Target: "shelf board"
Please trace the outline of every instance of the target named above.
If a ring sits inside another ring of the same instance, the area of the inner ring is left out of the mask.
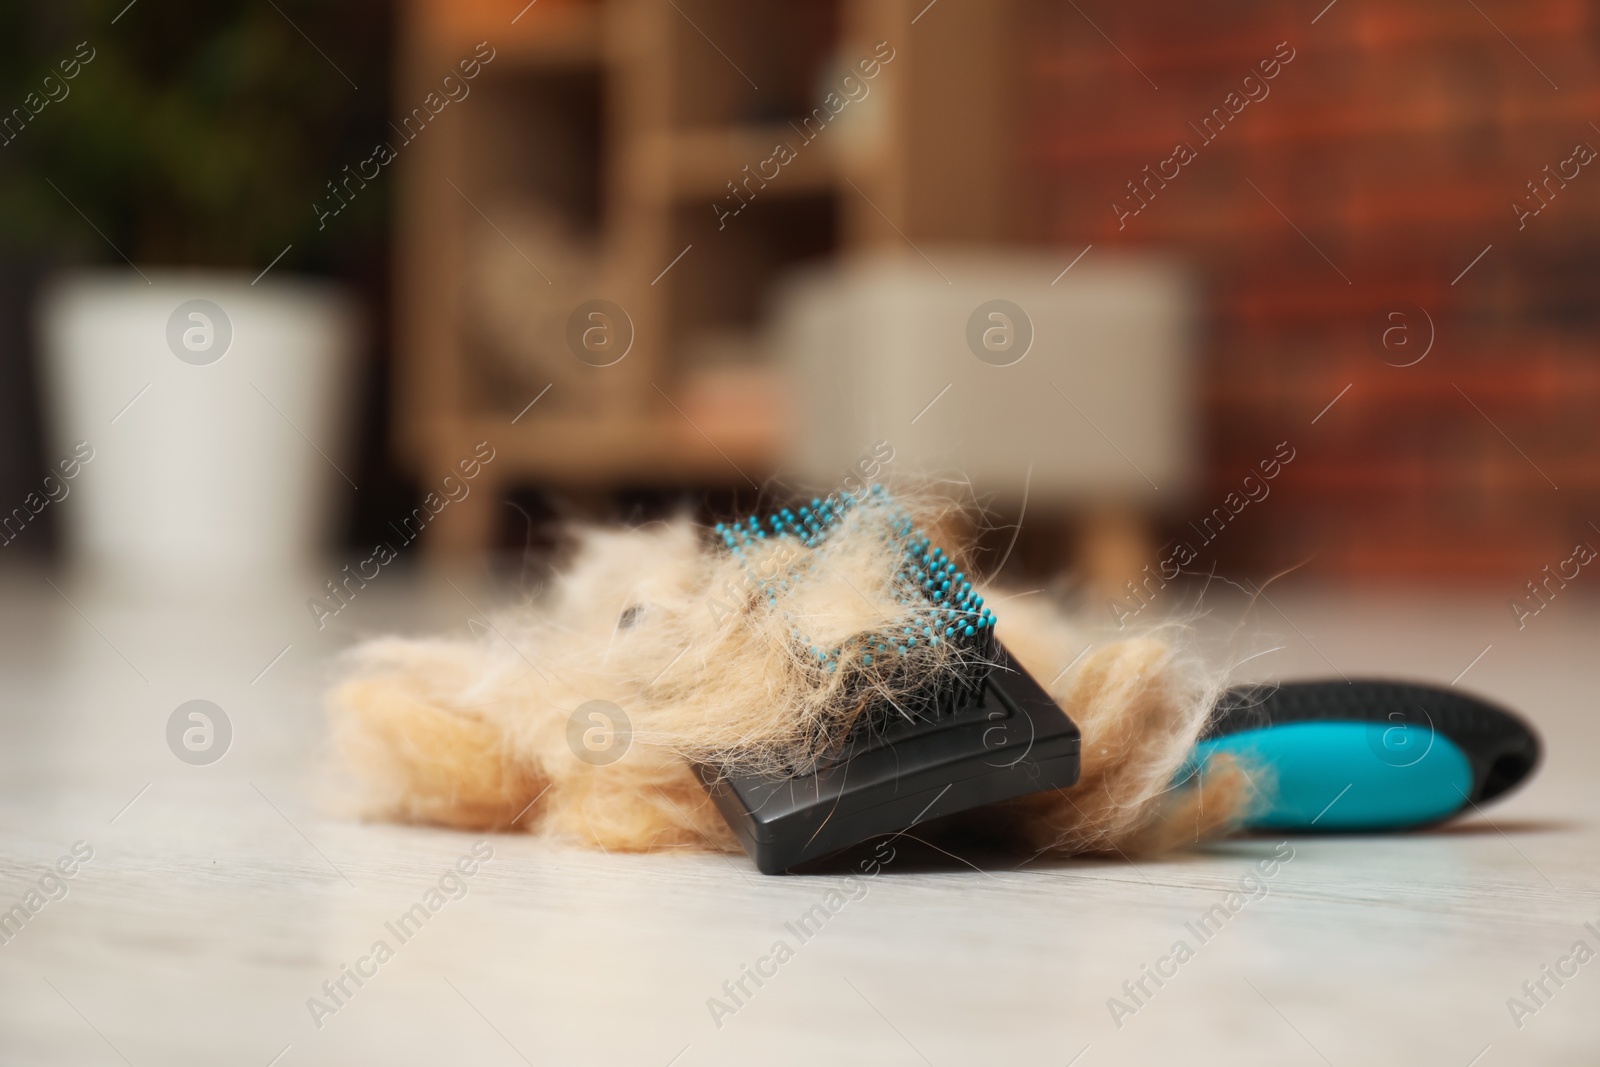
[[[468,455],[476,442],[488,440],[498,452],[496,471],[502,481],[528,480],[553,484],[597,482],[614,485],[678,481],[707,484],[758,484],[775,470],[789,437],[789,416],[783,377],[771,367],[705,369],[672,384],[659,396],[652,390],[639,406],[630,405],[601,414],[534,408],[512,426],[510,413],[468,412],[454,418],[445,412],[429,420],[419,436],[432,439],[431,454]]]
[[[500,476],[507,481],[525,479],[556,484],[680,481],[744,485],[747,477],[758,484],[775,469],[781,443],[771,431],[757,437],[700,420],[705,437],[677,414],[624,419],[553,415],[510,428],[504,419],[482,417],[438,424],[439,437],[458,442],[451,453],[470,454],[473,443],[488,440],[496,450]]]
[[[820,139],[808,145],[798,131],[786,123],[779,123],[677,130],[643,138],[637,188],[642,195],[670,199],[704,198],[716,202],[730,195],[727,183],[739,184],[749,175],[756,175],[751,184],[756,199],[808,195],[835,188],[838,171],[833,153]],[[772,157],[779,143],[789,145],[796,155],[762,186],[759,180],[760,164]]]
[[[524,66],[570,66],[600,64],[602,57],[602,12],[598,3],[581,0],[537,0],[531,5],[525,0],[461,0],[452,4],[425,4],[423,17],[418,19],[418,40],[428,51],[445,56],[468,55],[478,42],[488,41],[496,50],[496,62]]]

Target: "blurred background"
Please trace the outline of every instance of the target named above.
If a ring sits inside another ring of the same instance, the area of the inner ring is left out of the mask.
[[[1214,10],[1001,0],[405,0],[221,2],[77,0],[0,12],[0,534],[9,555],[96,562],[140,573],[319,558],[365,560],[381,542],[413,562],[536,548],[558,518],[651,519],[686,505],[709,517],[859,480],[926,476],[982,508],[982,553],[1016,577],[1077,565],[1114,617],[1179,571],[1329,582],[1471,584],[1513,596],[1597,532],[1596,199],[1587,170],[1600,138],[1594,9],[1569,0],[1514,5],[1235,4]]]
[[[1600,517],[1600,7],[1571,0],[1316,0],[1122,4],[1098,0],[55,0],[0,5],[0,953],[0,1059],[7,1063],[816,1063],[847,1039],[863,1060],[1063,1064],[1198,1062],[1245,1036],[1262,1061],[1365,1063],[1593,1063],[1596,983],[1578,981],[1530,1020],[1507,1003],[1567,964],[1595,902],[1600,741],[1594,717]],[[1260,841],[1231,842],[1150,871],[1107,859],[1015,870],[907,858],[727,1030],[703,1000],[830,890],[813,878],[753,879],[738,856],[606,856],[526,834],[494,835],[495,860],[462,901],[328,1027],[310,1004],[473,845],[444,828],[360,824],[335,802],[324,698],[352,645],[395,631],[502,643],[539,668],[494,622],[494,609],[538,593],[574,518],[640,523],[685,511],[707,521],[875,483],[931,487],[968,509],[939,540],[976,539],[974,573],[1086,612],[1089,645],[1039,678],[1060,681],[1096,645],[1169,616],[1195,623],[1174,641],[1234,681],[1386,677],[1462,686],[1526,714],[1544,736],[1549,765],[1508,805],[1423,834],[1296,839],[1302,857],[1153,1010],[1124,1025],[1105,1000],[1235,887]],[[63,901],[34,892],[81,844],[95,856]]]

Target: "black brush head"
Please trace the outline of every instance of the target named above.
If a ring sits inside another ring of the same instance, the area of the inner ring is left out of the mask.
[[[800,554],[811,552],[840,531],[850,513],[865,503],[888,509],[887,533],[901,556],[893,584],[900,612],[882,627],[858,634],[836,647],[818,647],[795,622],[791,632],[804,661],[820,672],[845,671],[845,692],[856,694],[859,711],[846,734],[820,762],[785,775],[741,773],[738,767],[698,766],[699,777],[761,872],[775,873],[879,835],[901,832],[930,819],[1043,790],[1075,784],[1079,771],[1079,736],[1076,727],[1042,687],[1017,664],[995,637],[995,617],[959,566],[914,525],[908,514],[875,485],[868,493],[815,498],[807,505],[715,528],[730,551],[742,559],[764,543],[787,538]],[[786,586],[779,580],[762,586],[775,602]],[[822,565],[821,559],[801,557],[804,565]]]

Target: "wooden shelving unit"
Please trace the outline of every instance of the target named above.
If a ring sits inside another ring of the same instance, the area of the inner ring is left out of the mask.
[[[802,261],[916,239],[1005,239],[1013,152],[1006,138],[1014,64],[1012,0],[942,0],[935,19],[907,0],[536,0],[408,0],[403,20],[397,112],[405,115],[483,41],[496,51],[470,89],[399,153],[397,448],[426,489],[485,439],[498,453],[467,500],[446,510],[429,536],[436,552],[482,549],[492,540],[499,499],[516,483],[598,490],[651,485],[741,486],[773,474],[787,438],[783,386],[761,359],[757,331],[771,284]],[[596,298],[625,308],[634,339],[622,361],[595,367],[572,354],[567,319],[578,305]],[[834,85],[882,40],[893,50],[849,120],[804,143],[799,126]],[[799,147],[795,157],[723,226],[714,207],[783,141]]]

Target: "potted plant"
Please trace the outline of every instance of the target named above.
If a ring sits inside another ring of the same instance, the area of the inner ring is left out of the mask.
[[[70,0],[54,5],[14,5],[0,19],[0,245],[7,260],[31,264],[46,278],[35,306],[45,403],[47,469],[71,457],[78,465],[62,515],[74,554],[146,574],[294,563],[316,551],[342,494],[349,499],[350,386],[360,327],[355,304],[331,276],[358,274],[381,262],[387,187],[370,182],[336,219],[319,219],[313,207],[383,133],[386,99],[386,10],[375,0],[330,4],[306,0],[162,0]],[[12,526],[35,515],[28,501]]]

